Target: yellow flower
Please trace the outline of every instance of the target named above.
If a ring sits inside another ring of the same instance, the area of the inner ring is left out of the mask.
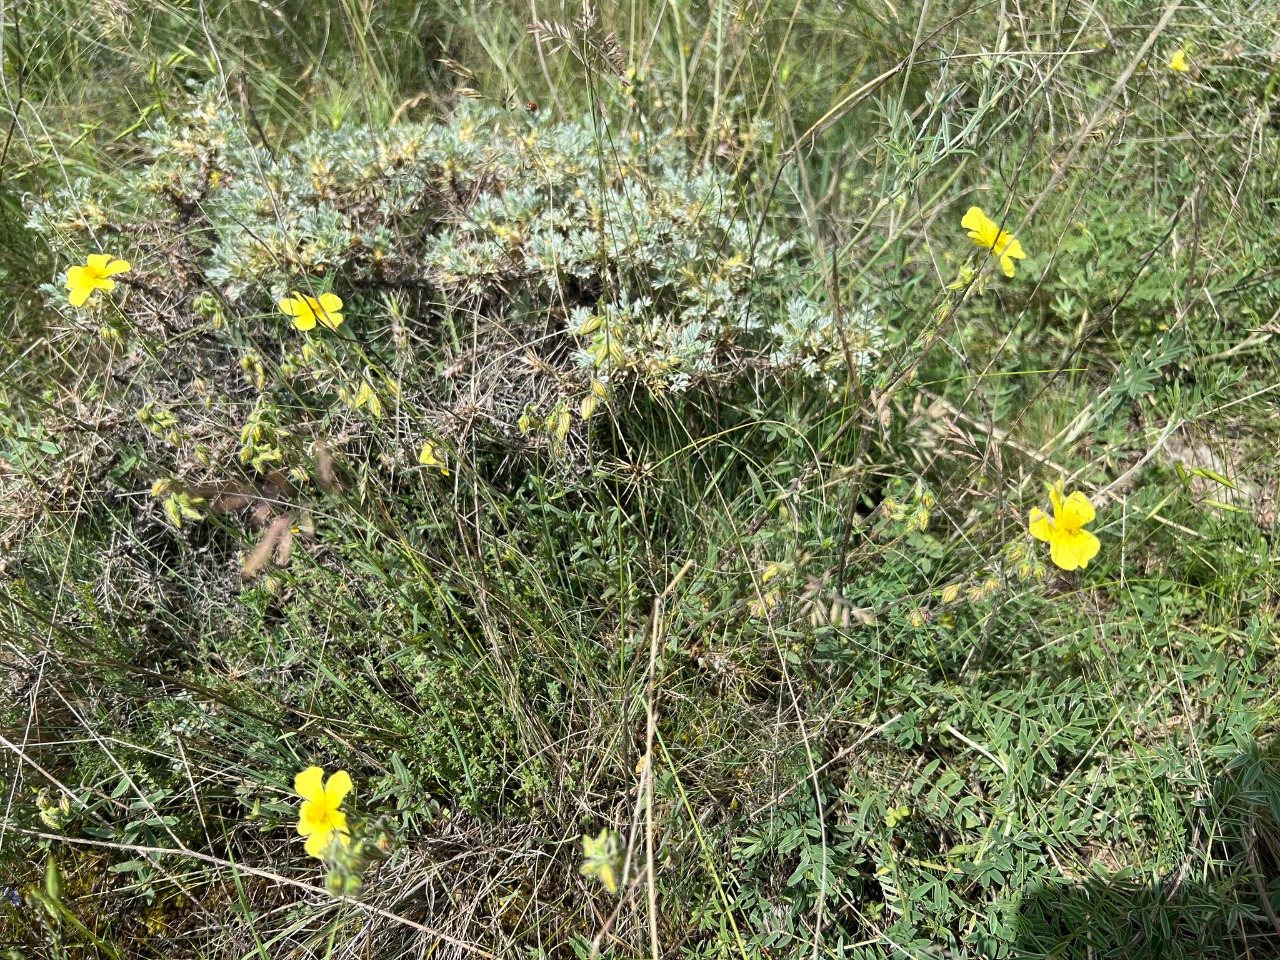
[[[977,246],[985,250],[991,250],[999,260],[1006,277],[1012,278],[1015,274],[1014,259],[1025,259],[1026,256],[1018,240],[1009,233],[1000,229],[999,225],[986,216],[981,208],[975,206],[969,208],[962,220],[962,225],[968,232],[969,236]]]
[[[292,318],[296,329],[300,331],[309,331],[315,328],[317,322],[331,330],[336,330],[343,320],[342,314],[343,302],[338,296],[330,292],[323,293],[318,299],[294,290],[295,296],[281,300],[279,304],[281,311]]]
[[[1063,570],[1083,569],[1098,552],[1100,547],[1099,539],[1092,533],[1082,528],[1095,519],[1095,509],[1083,492],[1076,491],[1065,497],[1060,483],[1049,489],[1049,493],[1053,508],[1053,518],[1038,508],[1030,510],[1029,530],[1034,538],[1050,543],[1052,561]]]
[[[94,290],[100,289],[108,292],[114,289],[116,282],[109,277],[131,270],[131,266],[127,261],[116,259],[107,254],[95,254],[89,256],[85,265],[70,267],[66,273],[66,288],[69,292],[68,299],[72,306],[79,307],[85,303]]]
[[[309,855],[323,859],[333,843],[335,835],[342,846],[350,845],[350,837],[346,822],[346,814],[339,810],[342,801],[352,788],[350,776],[346,771],[337,771],[324,784],[324,770],[313,765],[297,775],[294,782],[295,792],[303,798],[299,813],[298,833],[307,838],[305,848]]]
[[[1190,67],[1186,60],[1186,55],[1184,50],[1179,47],[1172,55],[1168,63],[1170,69],[1177,72],[1190,72]]]
[[[596,876],[610,893],[616,893],[618,888],[618,874],[621,868],[622,853],[619,835],[605,827],[597,837],[582,836],[583,848],[583,862],[580,869],[583,876]]]
[[[419,463],[425,466],[438,468],[444,476],[449,476],[449,471],[444,462],[435,455],[435,444],[429,441],[424,443],[418,456]]]

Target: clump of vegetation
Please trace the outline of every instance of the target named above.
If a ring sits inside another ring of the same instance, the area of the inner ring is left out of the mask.
[[[76,300],[49,286],[50,299],[76,327],[93,327],[135,367],[135,399],[113,394],[113,404],[136,406],[143,427],[173,449],[173,460],[211,462],[227,424],[242,420],[240,461],[277,468],[308,432],[350,433],[362,416],[407,416],[411,432],[456,444],[548,437],[559,450],[614,393],[641,387],[658,395],[797,368],[835,383],[848,363],[863,371],[881,342],[873,313],[842,325],[806,291],[806,267],[793,241],[780,241],[740,199],[729,173],[693,163],[669,129],[652,128],[637,114],[625,126],[559,122],[465,103],[446,123],[400,123],[378,133],[354,126],[313,133],[276,155],[253,140],[218,88],[209,85],[186,113],[149,131],[150,159],[112,180],[80,179],[33,206],[30,224],[60,260],[78,263],[98,247],[126,252],[136,266],[121,279],[128,296]],[[312,315],[326,297],[334,317]],[[268,378],[264,363],[284,374]]]

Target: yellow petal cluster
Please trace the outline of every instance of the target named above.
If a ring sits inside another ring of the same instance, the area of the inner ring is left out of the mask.
[[[437,445],[427,440],[424,444],[420,451],[418,459],[420,464],[439,469],[443,475],[448,476],[449,471],[445,462],[436,455]]]
[[[1173,53],[1168,63],[1170,69],[1177,72],[1190,72],[1190,67],[1187,62],[1185,50],[1180,48]]]
[[[66,288],[69,292],[68,301],[72,306],[81,307],[95,290],[112,291],[116,285],[111,276],[129,271],[131,267],[129,262],[114,258],[108,254],[95,254],[89,256],[85,264],[70,267],[66,273]]]
[[[279,302],[279,308],[286,315],[292,317],[296,329],[305,332],[314,329],[318,323],[331,330],[336,330],[343,320],[342,312],[343,302],[338,296],[330,292],[322,293],[318,299],[294,290],[294,296],[285,298]]]
[[[350,844],[350,836],[346,822],[346,814],[339,809],[343,800],[352,788],[352,780],[346,771],[336,771],[325,784],[324,769],[313,765],[296,775],[294,785],[295,792],[304,799],[299,811],[298,833],[306,839],[305,850],[311,856],[323,859],[336,839],[343,847]]]
[[[1053,508],[1052,518],[1039,508],[1032,509],[1029,518],[1029,532],[1037,539],[1050,544],[1052,562],[1063,570],[1084,569],[1100,548],[1098,537],[1082,528],[1095,519],[1095,510],[1086,495],[1078,490],[1064,497],[1062,485],[1051,487],[1049,493]]]
[[[1005,276],[1011,278],[1015,275],[1014,259],[1025,259],[1026,255],[1017,239],[1011,234],[1001,229],[999,224],[987,217],[981,208],[974,206],[969,208],[962,220],[961,225],[968,231],[968,235],[976,245],[984,250],[990,250],[998,258]]]

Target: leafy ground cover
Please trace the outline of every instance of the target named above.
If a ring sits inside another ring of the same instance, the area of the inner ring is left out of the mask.
[[[1276,603],[1276,328],[1280,288],[1276,8],[1269,6],[763,3],[547,5],[384,2],[95,4],[36,0],[4,10],[0,217],[4,374],[0,381],[0,943],[9,957],[1266,957],[1280,952],[1280,765]]]

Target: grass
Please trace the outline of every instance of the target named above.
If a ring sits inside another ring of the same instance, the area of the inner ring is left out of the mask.
[[[1277,269],[1274,11],[1142,5],[601,3],[593,18],[539,3],[352,2],[99,5],[38,0],[2,12],[7,140],[0,191],[0,343],[0,690],[0,947],[13,957],[434,956],[1267,957],[1280,945],[1280,781],[1275,610]],[[292,777],[312,763],[351,772],[353,846],[325,864],[302,853]],[[1058,478],[1092,498],[1101,550],[1084,571],[1057,571],[1025,519]],[[136,262],[130,281],[77,313],[60,292],[65,267],[102,245]],[[342,336],[298,335],[272,308],[281,290],[331,285],[347,301]],[[958,222],[971,204],[1003,222],[1029,253],[1011,280],[970,244]],[[184,129],[192,90],[206,83],[228,126]],[[684,316],[691,303],[713,317],[697,377]],[[393,162],[374,147],[421,129],[431,148]],[[396,170],[408,170],[410,213],[379,212]],[[573,307],[599,317],[605,360],[574,359],[593,346]],[[542,272],[538,241],[582,242]],[[220,131],[260,153],[200,153]],[[279,230],[286,241],[245,275],[235,272]],[[362,239],[306,218],[340,210]],[[583,195],[580,223],[544,224]],[[432,438],[448,473],[416,459]],[[583,873],[583,836],[607,841]],[[735,326],[741,304],[761,313],[761,327]],[[355,402],[367,382],[383,410]],[[375,150],[376,176],[351,159]],[[221,249],[243,227],[254,243]],[[1167,67],[1181,47],[1193,70]]]

